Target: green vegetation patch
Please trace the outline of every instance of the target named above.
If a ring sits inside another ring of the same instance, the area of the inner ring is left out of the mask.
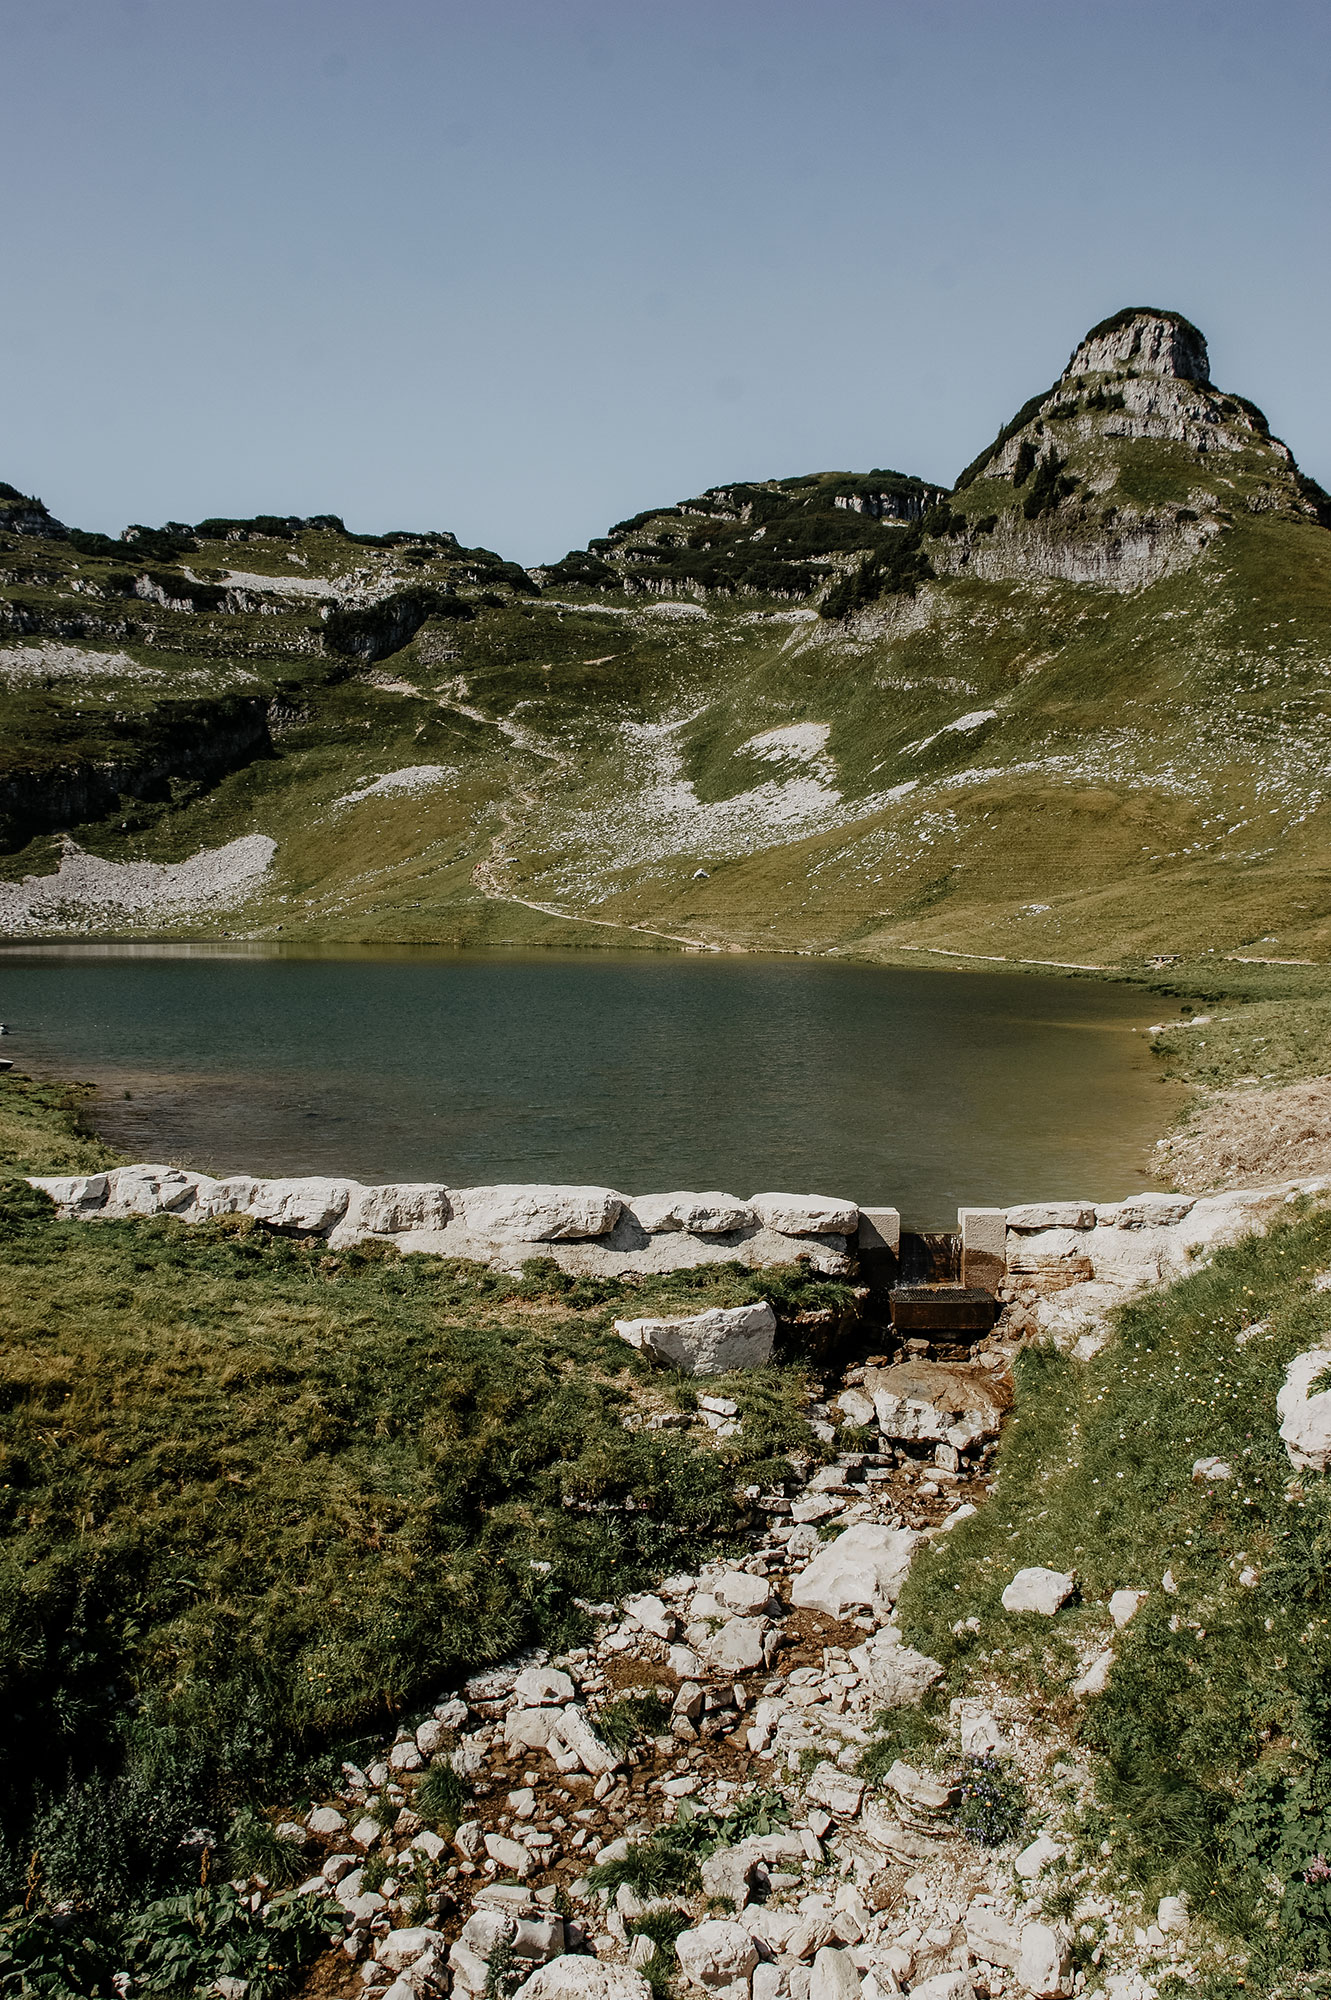
[[[1017,1410],[1006,1435],[995,1499],[914,1566],[899,1608],[910,1641],[948,1664],[955,1689],[974,1669],[1017,1685],[1055,1724],[1073,1725],[1104,1758],[1099,1807],[1083,1827],[1088,1852],[1104,1847],[1123,1877],[1153,1895],[1185,1889],[1218,1926],[1251,1943],[1260,1991],[1288,1970],[1331,1963],[1331,1483],[1319,1475],[1294,1476],[1279,1438],[1275,1397],[1290,1358],[1331,1338],[1331,1295],[1314,1289],[1313,1278],[1331,1265],[1331,1216],[1315,1212],[1220,1253],[1210,1267],[1119,1311],[1112,1341],[1087,1364],[1038,1348],[1019,1357]],[[1053,1619],[1004,1613],[999,1594],[1018,1569],[1034,1564],[1076,1573],[1079,1599]],[[1105,1693],[1082,1708],[1070,1695],[1080,1658],[1112,1642],[1117,1657]],[[1115,1637],[1104,1604],[1118,1587],[1150,1592],[1132,1622]],[[1192,1478],[1195,1461],[1216,1457],[1231,1466],[1231,1479]]]

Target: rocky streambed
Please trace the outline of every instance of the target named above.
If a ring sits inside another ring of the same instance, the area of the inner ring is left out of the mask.
[[[477,1675],[403,1723],[364,1767],[343,1766],[341,1786],[311,1806],[276,1808],[277,1834],[302,1854],[308,1875],[295,1894],[333,1901],[343,1935],[307,1990],[324,1994],[520,1996],[520,2000],[651,2000],[649,1976],[728,2000],[877,2000],[906,1990],[924,2000],[1027,1994],[1053,2000],[1096,1988],[1074,1964],[1067,1898],[1044,1904],[1065,1882],[1057,1825],[1092,1781],[1066,1739],[994,1685],[950,1703],[946,1757],[894,1759],[876,1784],[858,1770],[884,1715],[915,1708],[943,1676],[943,1667],[904,1642],[892,1610],[912,1563],[982,1504],[1010,1385],[1011,1346],[1000,1330],[966,1365],[874,1362],[849,1368],[807,1412],[812,1438],[831,1443],[845,1424],[874,1444],[815,1467],[812,1450],[782,1490],[745,1492],[752,1524],[745,1550],[619,1604],[586,1604],[595,1639],[554,1659],[538,1650]],[[1189,1973],[1186,1905],[1128,1911],[1082,1879],[1075,1916],[1095,1925],[1106,1997],[1149,2000],[1161,1968]],[[1019,1774],[1032,1806],[1018,1837],[984,1847],[958,1829],[959,1785],[1001,1761]],[[1054,1618],[1073,1581],[1039,1570],[1014,1579],[1036,1609]],[[695,1421],[721,1434],[737,1427],[735,1404],[703,1394]],[[428,1810],[445,1772],[466,1798],[445,1822]],[[236,1884],[262,1907],[272,1890],[259,1878]]]

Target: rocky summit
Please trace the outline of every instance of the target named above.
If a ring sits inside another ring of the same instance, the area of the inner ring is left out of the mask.
[[[1205,338],[1178,312],[1134,307],[1091,329],[1054,385],[1031,399],[952,483],[881,468],[735,483],[631,515],[586,546],[529,571],[443,531],[353,535],[335,514],[129,526],[118,539],[65,527],[39,500],[0,487],[0,930],[9,936],[178,935],[477,942],[638,942],[887,955],[911,949],[1092,966],[1203,952],[1323,959],[1331,933],[1325,769],[1331,504],[1248,399],[1213,385]]]

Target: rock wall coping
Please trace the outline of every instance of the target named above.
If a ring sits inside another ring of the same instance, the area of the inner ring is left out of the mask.
[[[167,1214],[192,1224],[225,1214],[248,1215],[270,1227],[323,1236],[335,1250],[369,1240],[392,1240],[402,1251],[470,1258],[505,1269],[519,1269],[527,1257],[550,1256],[571,1272],[590,1275],[665,1271],[735,1260],[754,1267],[786,1263],[803,1254],[826,1275],[847,1275],[852,1268],[849,1243],[859,1224],[859,1206],[843,1198],[765,1190],[745,1199],[717,1191],[627,1196],[605,1187],[551,1184],[504,1184],[458,1189],[425,1182],[366,1186],[350,1179],[319,1176],[265,1179],[247,1175],[216,1176],[145,1162],[92,1175],[30,1178],[69,1218],[110,1220]]]

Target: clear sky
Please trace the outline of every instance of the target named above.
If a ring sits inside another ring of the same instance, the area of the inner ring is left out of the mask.
[[[0,219],[0,475],[85,528],[221,514],[338,511],[358,529],[446,527],[528,563],[556,557],[626,514],[732,479],[882,465],[950,481],[1021,402],[1050,382],[1087,326],[1129,302],[1180,308],[1208,335],[1215,379],[1261,403],[1306,470],[1331,485],[1330,319],[1331,7],[1316,0],[485,0],[0,0],[0,119],[5,167]]]

